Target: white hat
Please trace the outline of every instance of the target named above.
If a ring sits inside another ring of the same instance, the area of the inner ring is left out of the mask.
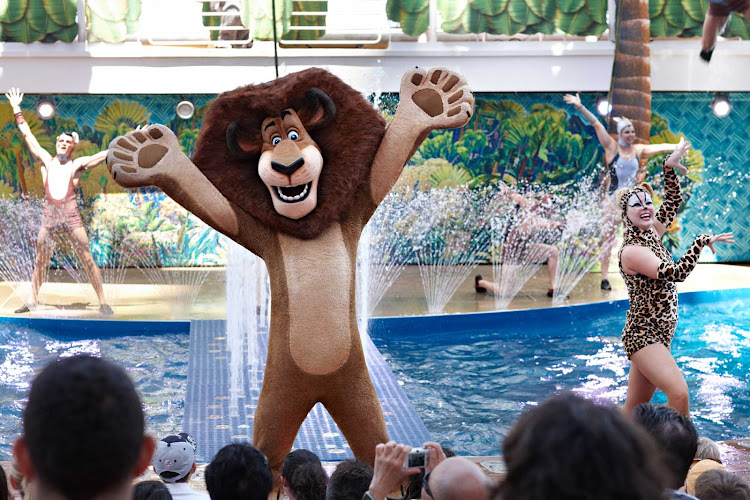
[[[177,435],[171,435],[166,437],[159,441],[152,460],[152,464],[155,471],[164,482],[174,483],[186,477],[190,472],[195,461],[195,452],[197,447],[194,439],[188,434],[183,432]]]

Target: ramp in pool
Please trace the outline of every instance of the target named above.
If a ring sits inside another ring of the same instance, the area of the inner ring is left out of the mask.
[[[201,320],[191,322],[188,372],[183,425],[184,430],[194,436],[198,444],[197,461],[209,461],[222,446],[234,441],[252,441],[254,409],[259,395],[259,389],[253,390],[247,383],[238,397],[237,409],[231,408],[229,353],[226,340],[226,322],[222,320]],[[384,412],[387,429],[391,439],[401,443],[420,445],[431,438],[429,433],[382,356],[368,336],[363,341],[364,352],[370,375]],[[294,448],[305,448],[315,453],[323,460],[333,461],[353,458],[351,450],[329,414],[321,404],[317,404],[303,423],[294,444]],[[267,332],[261,332],[262,359],[265,359]]]

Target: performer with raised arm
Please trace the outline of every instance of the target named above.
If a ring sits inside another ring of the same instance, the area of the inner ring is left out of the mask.
[[[601,269],[601,290],[611,290],[611,285],[608,279],[608,270],[616,232],[620,219],[619,207],[615,199],[617,189],[630,187],[645,179],[645,165],[641,167],[641,161],[656,154],[674,151],[676,144],[634,144],[637,138],[634,127],[629,119],[622,117],[613,118],[617,123],[618,140],[614,139],[594,114],[583,106],[578,94],[574,95],[566,94],[564,98],[565,102],[574,106],[594,128],[598,139],[605,151],[606,176],[604,180],[603,189],[608,194],[603,197],[603,227],[602,250],[600,259]]]
[[[626,403],[623,410],[628,417],[639,404],[649,402],[657,387],[666,394],[669,406],[683,414],[689,415],[689,396],[687,384],[670,351],[678,319],[678,297],[675,283],[684,281],[696,265],[702,248],[707,245],[714,252],[713,244],[717,242],[734,243],[732,233],[698,236],[682,258],[674,262],[670,253],[661,242],[661,238],[671,223],[682,201],[680,187],[675,168],[684,174],[688,171],[679,161],[689,145],[683,139],[664,163],[664,200],[655,218],[651,187],[647,184],[640,184],[617,192],[626,233],[619,254],[619,267],[628,289],[630,305],[622,338],[627,355],[631,362]]]
[[[44,280],[54,248],[54,233],[63,230],[69,235],[70,240],[88,275],[100,303],[99,309],[102,314],[109,315],[114,313],[105,300],[100,272],[90,252],[88,236],[82,223],[78,210],[75,193],[80,177],[85,170],[91,169],[105,161],[107,154],[107,149],[94,155],[72,159],[72,153],[79,139],[77,132],[63,132],[56,138],[56,153],[54,157],[41,147],[24,119],[20,106],[24,96],[17,88],[13,88],[5,94],[13,109],[16,123],[23,138],[33,157],[42,163],[41,169],[45,191],[45,202],[43,219],[37,240],[37,252],[32,282],[33,306],[37,304],[39,290]],[[14,312],[21,313],[29,312],[29,305],[25,305]]]

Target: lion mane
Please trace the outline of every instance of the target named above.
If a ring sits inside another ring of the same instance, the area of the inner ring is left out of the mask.
[[[315,238],[332,223],[341,220],[352,206],[360,189],[366,188],[374,157],[385,132],[385,122],[376,109],[357,91],[329,72],[318,68],[312,68],[265,83],[247,86],[223,93],[212,102],[207,109],[202,130],[197,142],[193,162],[227,199],[270,228],[303,239]],[[283,110],[291,108],[297,111],[311,105],[308,91],[313,87],[321,89],[335,104],[335,115],[332,121],[322,128],[307,131],[320,149],[324,163],[319,183],[318,204],[312,212],[298,221],[282,216],[275,211],[270,194],[257,172],[261,144],[260,127],[265,118],[280,116]],[[227,128],[236,121],[245,135],[240,142],[245,145],[251,143],[246,155],[239,158],[231,152],[227,142]]]

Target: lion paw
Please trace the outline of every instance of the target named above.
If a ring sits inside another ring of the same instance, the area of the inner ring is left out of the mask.
[[[182,155],[177,138],[170,129],[162,125],[151,125],[143,129],[137,129],[114,139],[110,143],[106,161],[109,170],[114,180],[123,187],[140,187],[153,185],[156,177],[164,175],[170,161],[168,157],[177,154]]]
[[[469,121],[473,112],[474,97],[463,77],[445,68],[433,68],[429,70],[415,68],[405,74],[402,79],[400,93],[400,104],[413,107],[417,119],[429,129],[449,129],[463,126]]]

